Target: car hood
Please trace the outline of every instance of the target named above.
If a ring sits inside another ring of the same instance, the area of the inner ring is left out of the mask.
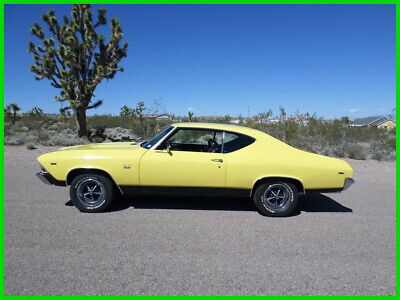
[[[108,143],[98,143],[82,145],[66,147],[61,148],[57,151],[62,151],[81,150],[123,150],[134,149],[140,147],[140,145],[135,143],[136,142],[112,142]]]

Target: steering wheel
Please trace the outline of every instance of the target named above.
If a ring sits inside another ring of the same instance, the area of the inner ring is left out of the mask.
[[[208,152],[213,153],[217,152],[219,146],[217,142],[213,139],[209,139],[208,142]]]

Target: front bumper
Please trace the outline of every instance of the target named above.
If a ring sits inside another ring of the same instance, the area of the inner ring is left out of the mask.
[[[40,170],[42,171],[36,173],[36,175],[44,184],[51,185],[62,186],[66,186],[66,183],[63,181],[59,181],[54,178],[50,173],[44,170]]]
[[[49,173],[45,171],[39,171],[41,172],[37,172],[36,175],[43,183],[48,185],[52,185],[52,183],[50,181],[50,177],[51,177],[50,173]]]
[[[348,189],[353,183],[354,185],[354,181],[355,182],[353,178],[346,178],[345,181],[343,189],[343,191]]]

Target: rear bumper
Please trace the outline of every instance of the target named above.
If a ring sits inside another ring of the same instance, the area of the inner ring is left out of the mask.
[[[62,186],[66,186],[66,185],[65,181],[59,181],[54,178],[50,173],[44,170],[40,170],[42,171],[36,173],[36,175],[40,180],[42,182],[45,184],[50,185]]]
[[[343,189],[343,191],[348,189],[353,183],[354,185],[354,181],[355,182],[353,178],[346,178],[345,181]]]
[[[353,178],[345,178],[345,180],[343,188],[335,188],[317,189],[307,189],[306,188],[305,193],[309,194],[310,193],[339,193],[346,190],[347,189],[355,182]]]

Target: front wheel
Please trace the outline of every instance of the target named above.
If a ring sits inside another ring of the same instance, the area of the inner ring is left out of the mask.
[[[298,199],[298,192],[296,186],[291,183],[285,182],[267,182],[262,184],[257,187],[253,195],[253,200],[260,213],[267,216],[277,217],[288,216],[294,210],[297,205]]]
[[[105,210],[112,204],[114,196],[114,188],[113,184],[110,179],[101,175],[95,174],[83,174],[75,177],[71,184],[70,189],[70,194],[71,200],[75,206],[82,212],[101,212]]]

